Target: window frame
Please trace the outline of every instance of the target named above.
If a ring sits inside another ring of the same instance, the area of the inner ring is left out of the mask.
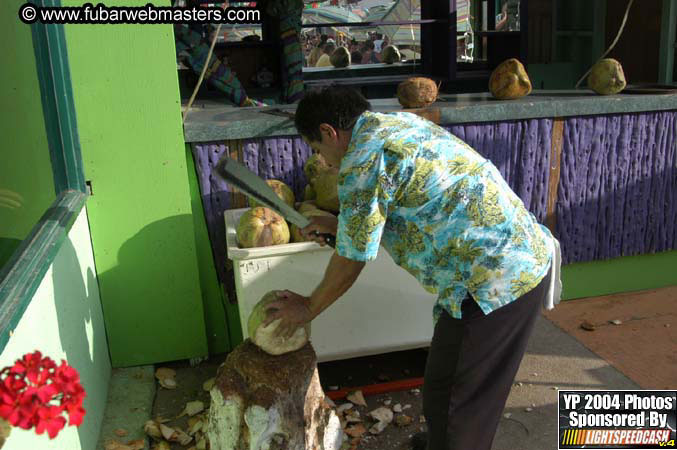
[[[663,0],[662,8],[661,31],[659,58],[659,68],[658,83],[667,85],[672,84],[677,84],[677,79],[674,75],[675,54],[677,53],[677,0]]]
[[[64,25],[47,25],[37,22],[30,25],[40,89],[44,120],[55,186],[56,198],[2,268],[0,268],[0,353],[4,348],[58,253],[76,219],[84,207],[88,194],[85,180],[66,45]],[[61,0],[37,0],[39,7],[61,7]]]

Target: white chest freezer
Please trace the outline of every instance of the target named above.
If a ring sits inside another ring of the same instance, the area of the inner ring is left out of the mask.
[[[311,341],[321,362],[429,346],[433,332],[432,310],[437,297],[425,291],[414,277],[395,264],[387,252],[381,248],[376,260],[368,262],[355,283],[346,293],[314,320],[311,325]],[[236,229],[240,216],[249,208],[229,210],[224,213],[225,218],[228,257],[233,263],[237,299],[243,335],[248,337],[247,320],[255,304],[269,291],[287,289],[308,296],[320,282],[333,251],[331,247],[321,247],[317,244],[308,242],[247,249],[237,247]]]

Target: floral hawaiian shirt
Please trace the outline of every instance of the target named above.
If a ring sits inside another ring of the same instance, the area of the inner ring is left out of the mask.
[[[436,322],[444,309],[454,318],[461,318],[461,302],[469,293],[486,315],[533,289],[546,274],[550,263],[550,232],[537,221],[503,179],[496,167],[465,143],[442,128],[413,114],[364,112],[357,120],[348,149],[341,163],[338,181],[340,208],[336,250],[338,254],[352,260],[365,261],[376,259],[380,244],[386,249],[396,263],[417,278],[426,290],[439,296],[432,313]]]

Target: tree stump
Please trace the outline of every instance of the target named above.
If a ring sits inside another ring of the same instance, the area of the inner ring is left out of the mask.
[[[339,450],[344,437],[339,420],[332,408],[327,404],[319,379],[316,355],[310,343],[296,351],[277,356],[267,354],[247,339],[229,354],[226,360],[218,369],[214,386],[211,390],[211,402],[208,432],[211,450]]]

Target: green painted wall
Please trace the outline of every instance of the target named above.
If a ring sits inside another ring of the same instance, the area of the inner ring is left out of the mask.
[[[18,20],[17,11],[23,0],[5,0],[0,5],[0,41],[2,45],[4,62],[0,71],[0,104],[3,110],[3,118],[0,122],[0,135],[3,139],[0,163],[0,267],[2,267],[14,250],[27,235],[56,196],[46,135],[30,27]]]
[[[67,25],[66,34],[86,179],[92,182],[93,195],[88,202],[90,225],[112,362],[117,367],[204,356],[208,353],[190,194],[180,113],[180,105],[172,26],[168,25],[117,25],[113,26]],[[112,1],[107,6],[139,5],[143,3]],[[65,6],[81,5],[85,1],[67,0]],[[170,2],[164,1],[156,4],[166,6]]]
[[[226,297],[218,281],[202,203],[198,180],[190,146],[186,145],[187,176],[189,181],[192,207],[192,214],[195,230],[195,243],[197,251],[201,287],[205,312],[205,320],[210,354],[222,353],[228,351],[232,348],[232,340],[228,333],[228,327],[226,323]]]
[[[38,350],[58,362],[63,358],[78,371],[87,395],[83,404],[87,412],[83,424],[79,427],[67,427],[52,441],[45,434],[38,436],[33,430],[25,431],[15,427],[2,450],[24,450],[28,449],[55,450],[90,450],[95,449],[105,408],[111,370],[108,352],[86,213],[84,208],[75,222],[49,270],[46,274],[0,357],[0,368],[10,365],[24,354]]]
[[[534,89],[544,89],[548,90],[563,89],[574,89],[577,79],[581,74],[578,73],[574,64],[566,62],[557,62],[548,64],[529,64],[526,68]]]
[[[572,264],[562,268],[563,299],[571,299],[605,295],[622,292],[628,292],[677,285],[677,251],[672,251],[653,254],[619,258],[611,260]]]

